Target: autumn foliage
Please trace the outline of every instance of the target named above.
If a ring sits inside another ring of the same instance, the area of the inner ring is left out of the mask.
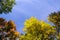
[[[50,24],[42,20],[38,20],[37,18],[33,17],[32,16],[29,20],[28,18],[24,23],[24,25],[23,32],[25,33],[20,33],[19,35],[19,33],[16,29],[16,25],[15,24],[12,20],[8,21],[5,20],[7,19],[0,18],[0,40],[18,40],[16,39],[21,40],[60,40],[60,11],[56,12],[54,12],[50,14],[49,13],[48,20],[48,21],[54,24],[55,25],[50,25]],[[12,11],[12,9],[15,4],[15,0],[0,0],[0,14],[4,13],[5,14],[6,14]]]
[[[56,32],[55,28],[49,24],[41,20],[39,20],[33,17],[29,18],[31,19],[28,19],[25,21],[23,31],[26,33],[23,35],[21,35],[20,40],[53,40]]]
[[[53,23],[55,25],[50,25],[50,24],[42,20],[39,20],[34,17],[32,17],[29,19],[28,19],[24,22],[24,26],[23,30],[25,33],[21,35],[20,36],[19,40],[60,40],[60,12],[55,12],[50,14],[49,14],[48,18],[49,22]]]
[[[4,20],[6,19],[0,18],[0,40],[7,40],[7,38],[10,40],[16,40],[17,36],[18,38],[19,32],[16,31],[16,27],[13,21],[12,20],[8,21]]]

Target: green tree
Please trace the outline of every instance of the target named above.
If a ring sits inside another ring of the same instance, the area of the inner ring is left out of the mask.
[[[15,0],[0,0],[0,14],[5,13],[5,14],[11,12],[13,7],[15,3]]]
[[[29,18],[31,19],[28,19],[25,21],[23,31],[24,29],[25,34],[24,34],[20,36],[20,40],[54,40],[55,35],[56,31],[54,27],[47,23],[43,21],[37,19],[33,17]]]
[[[12,20],[8,21],[4,20],[6,19],[0,18],[0,40],[7,40],[7,38],[10,40],[16,40],[17,36],[18,38],[19,32],[17,32],[16,27],[13,21]]]

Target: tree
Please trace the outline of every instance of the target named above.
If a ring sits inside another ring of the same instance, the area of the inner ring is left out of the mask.
[[[60,25],[60,11],[58,12],[51,13],[48,17],[48,20],[59,27]]]
[[[17,40],[15,39],[19,36],[19,32],[17,32],[16,27],[13,21],[12,20],[8,21],[4,20],[6,19],[0,18],[0,40],[6,40],[10,39],[8,40]],[[12,11],[12,9],[15,3],[15,0],[0,0],[0,14],[5,13],[6,14]],[[8,39],[7,39],[7,38],[8,38]]]
[[[10,40],[16,40],[17,36],[18,38],[19,32],[17,32],[16,27],[13,21],[12,20],[8,21],[4,20],[6,19],[0,18],[0,40],[7,40],[7,38]]]
[[[56,32],[58,36],[56,37],[60,37],[60,11],[56,12],[51,13],[48,17],[48,20],[54,24],[56,28],[57,32]],[[60,38],[58,39],[60,40]]]
[[[5,14],[11,12],[13,7],[15,3],[15,0],[0,0],[0,14],[5,13]]]
[[[43,21],[37,19],[33,17],[29,18],[31,19],[28,19],[25,21],[23,31],[24,29],[25,34],[24,34],[20,36],[20,40],[54,40],[56,31],[54,27],[47,23]]]
[[[60,11],[58,12],[51,13],[48,17],[48,20],[53,23],[56,27],[56,28],[59,33],[60,25]]]

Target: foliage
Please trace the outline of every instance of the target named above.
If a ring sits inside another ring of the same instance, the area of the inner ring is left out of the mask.
[[[9,39],[10,40],[16,40],[17,36],[18,38],[19,32],[16,31],[16,27],[13,21],[12,20],[8,21],[4,20],[6,19],[0,18],[0,40],[7,40],[8,37]]]
[[[8,21],[4,20],[6,19],[0,18],[0,40],[16,40],[16,39],[19,35],[19,32],[17,32],[16,27],[13,21],[12,20]],[[12,11],[12,9],[15,4],[15,0],[0,0],[0,14],[5,13],[6,14]],[[7,38],[8,38],[9,39],[7,39]]]
[[[57,40],[60,40],[60,32],[57,36],[56,34]]]
[[[48,20],[59,27],[60,25],[60,11],[52,13],[48,16]]]
[[[24,34],[20,36],[20,40],[53,40],[54,38],[54,36],[56,32],[55,28],[49,24],[43,21],[39,20],[35,19],[37,18],[32,17],[31,18],[26,20],[24,24],[24,29],[23,29],[25,33],[26,34]]]
[[[15,0],[0,0],[0,14],[5,13],[5,14],[11,12],[14,4],[15,4]]]
[[[56,31],[57,34],[56,35],[57,40],[60,40],[60,11],[52,13],[48,16],[48,20],[54,24],[56,28],[57,33]]]

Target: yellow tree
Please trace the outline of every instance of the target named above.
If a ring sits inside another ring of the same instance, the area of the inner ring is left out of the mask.
[[[55,28],[49,24],[41,20],[39,20],[33,17],[29,18],[31,19],[28,19],[25,21],[23,31],[24,29],[25,34],[24,34],[20,36],[20,40],[54,40],[54,36],[56,32]]]

